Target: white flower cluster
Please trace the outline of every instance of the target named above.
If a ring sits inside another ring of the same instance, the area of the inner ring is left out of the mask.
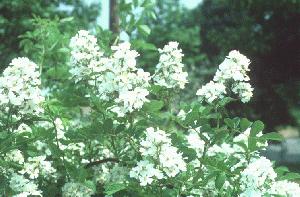
[[[44,160],[47,158],[44,156],[29,157],[26,162],[21,151],[17,150],[13,150],[5,155],[5,159],[11,162],[15,162],[22,165],[22,169],[18,171],[18,173],[14,172],[12,169],[7,176],[10,178],[9,184],[10,188],[16,193],[15,197],[24,197],[33,195],[38,196],[42,196],[42,192],[38,188],[38,178],[41,177],[48,179],[52,177],[56,178],[56,169],[52,168],[52,162]]]
[[[224,162],[231,161],[233,157],[237,159],[238,163],[232,166],[230,170],[233,172],[238,168],[242,167],[247,166],[247,160],[245,157],[244,149],[240,146],[235,143],[242,143],[247,146],[251,128],[248,128],[242,133],[233,138],[234,144],[225,142],[219,145],[215,144],[207,149],[206,156],[211,157],[221,157]],[[197,158],[201,158],[203,155],[205,145],[205,141],[200,138],[201,127],[196,128],[188,130],[188,135],[186,136],[187,142],[187,146],[192,149],[195,150]],[[203,193],[214,191],[216,191],[214,181],[209,181],[206,186],[191,196],[197,196],[201,194],[205,196]],[[243,180],[244,186],[244,192],[242,196],[245,195],[247,196],[249,192],[254,192],[253,189],[245,189],[249,187],[248,186],[249,180]],[[201,166],[199,160],[200,159],[196,159],[189,163],[196,168],[198,168]],[[223,187],[229,189],[233,186],[228,181],[227,180]],[[202,168],[204,174],[209,174],[209,170],[204,165]],[[258,143],[257,145],[262,148],[268,145],[265,143]],[[201,134],[209,140],[210,136],[204,132]],[[232,177],[232,181],[236,181],[240,176]],[[259,154],[255,152],[252,156],[259,157]],[[262,136],[262,132],[258,132],[257,137]],[[250,188],[253,183],[250,183]],[[267,188],[266,185],[264,185],[264,188]]]
[[[13,173],[11,176],[9,184],[10,188],[15,192],[19,194],[17,194],[12,197],[19,197],[36,196],[42,196],[42,191],[38,190],[38,186],[31,180],[27,179],[22,175],[18,175],[20,174]]]
[[[183,89],[188,81],[187,82],[188,73],[183,71],[182,56],[183,58],[182,50],[178,48],[179,43],[177,42],[170,42],[166,45],[165,45],[163,49],[159,49],[160,57],[158,65],[157,63],[155,74],[153,78],[155,84],[168,88],[178,88]]]
[[[44,100],[44,98],[41,93],[41,89],[38,87],[41,85],[40,74],[38,71],[38,66],[27,58],[25,57],[20,57],[12,60],[9,67],[6,68],[3,72],[3,76],[0,77],[0,106],[3,106],[6,111],[11,107],[18,109],[18,115],[33,114],[37,115],[44,111],[43,110],[40,105]]]
[[[234,50],[229,53],[229,54],[224,61],[220,64],[218,69],[212,81],[207,84],[203,86],[198,90],[196,94],[210,103],[218,99],[222,99],[225,96],[231,91],[239,97],[243,103],[249,102],[253,94],[253,89],[248,81],[250,80],[249,75],[248,77],[247,73],[249,69],[250,60],[245,56],[241,54],[238,51]],[[229,88],[230,91],[226,91],[226,88]]]
[[[46,156],[38,156],[34,157],[30,157],[26,160],[28,161],[24,163],[23,168],[23,169],[18,172],[23,175],[27,174],[28,175],[30,179],[35,179],[39,177],[41,175],[45,177],[53,176],[56,171],[57,170],[52,167],[52,163],[49,161],[45,160],[46,158]]]
[[[88,31],[82,30],[80,30],[75,36],[71,38],[70,44],[71,52],[71,67],[70,72],[74,78],[76,82],[87,78],[94,72],[101,71],[101,69],[102,63],[100,62],[102,55],[103,57],[103,52],[101,52],[99,47],[97,43],[97,38],[92,35],[90,35]]]
[[[57,133],[57,139],[60,140],[66,140],[65,133],[64,129],[65,130],[62,120],[60,118],[56,118],[54,121],[55,129]]]
[[[189,129],[188,132],[189,133],[186,137],[188,145],[188,147],[195,150],[197,155],[197,157],[201,157],[203,153],[204,149],[205,143],[200,137],[199,135],[200,131],[200,127],[193,129]]]
[[[23,155],[21,151],[17,149],[13,150],[9,151],[11,152],[6,153],[5,160],[7,161],[14,162],[19,164],[23,164],[24,163],[24,159]]]
[[[204,98],[207,102],[211,103],[215,100],[224,98],[224,97],[226,93],[226,88],[224,84],[215,82],[214,81],[210,81],[210,82],[203,86],[196,92],[196,96],[197,95]]]
[[[298,184],[296,183],[285,180],[281,181],[277,181],[273,183],[272,183],[271,187],[268,192],[271,195],[279,195],[289,197],[298,197],[300,193],[300,188]]]
[[[81,183],[73,182],[69,182],[65,184],[62,189],[62,196],[65,197],[88,197],[93,195],[94,193],[94,191],[90,188]]]
[[[116,112],[121,117],[125,115],[125,113],[140,109],[144,103],[149,101],[146,97],[150,92],[146,89],[149,87],[150,73],[146,72],[140,68],[136,68],[136,57],[140,55],[135,51],[130,49],[130,43],[127,42],[119,44],[118,46],[112,46],[113,53],[112,60],[112,68],[111,70],[114,74],[114,78],[115,84],[114,86],[119,94],[115,100],[117,105],[112,108],[112,111]]]
[[[240,181],[241,183],[241,187],[243,191],[240,195],[240,197],[250,197],[275,196],[279,196],[295,197],[299,196],[300,192],[300,188],[298,184],[286,180],[278,181],[275,180],[277,176],[272,166],[272,162],[264,157],[259,157],[256,159],[252,159],[245,169],[241,173],[241,177]]]
[[[25,133],[26,132],[30,133],[32,130],[29,126],[24,123],[21,123],[16,130],[12,131],[15,133],[20,133],[18,134],[22,133]]]
[[[271,161],[265,158],[265,157],[261,157],[257,159],[254,159],[241,173],[241,187],[243,191],[241,195],[240,194],[241,197],[256,196],[263,196],[267,191],[267,187],[270,183],[274,182],[277,175],[273,169]]]
[[[130,177],[138,179],[140,181],[140,185],[143,186],[150,184],[156,179],[162,179],[168,177],[175,177],[179,173],[186,170],[186,164],[182,157],[182,153],[178,153],[178,149],[172,146],[171,141],[168,134],[158,128],[155,132],[155,129],[151,127],[146,129],[146,138],[140,142],[140,151],[144,159],[138,162],[137,166],[133,168],[130,172]]]
[[[111,57],[105,57],[97,45],[97,39],[86,31],[80,30],[76,36],[71,39],[70,46],[72,50],[71,67],[71,73],[77,82],[82,79],[86,79],[90,85],[94,86],[97,94],[99,98],[105,101],[112,99],[116,102],[115,106],[111,107],[111,111],[117,113],[120,117],[124,116],[127,112],[131,112],[140,109],[144,103],[148,101],[146,97],[149,93],[147,89],[149,87],[150,73],[146,72],[142,69],[136,67],[136,58],[140,55],[136,51],[130,49],[130,43],[126,42],[111,47],[113,53],[112,53]]]

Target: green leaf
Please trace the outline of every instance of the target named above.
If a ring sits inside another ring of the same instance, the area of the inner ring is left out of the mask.
[[[261,136],[260,139],[269,140],[282,141],[284,139],[283,136],[278,133],[274,132],[270,132],[272,133],[267,133]]]
[[[257,138],[255,137],[249,137],[248,140],[248,148],[250,152],[251,152],[255,151],[257,146],[256,147],[257,143]]]
[[[284,166],[281,166],[277,168],[276,167],[275,171],[278,176],[279,177],[283,176],[285,173],[289,172],[289,169],[288,168]]]
[[[279,180],[291,180],[300,179],[300,174],[296,173],[287,173],[287,174],[279,178]]]
[[[244,132],[248,127],[249,129],[249,127],[251,124],[251,122],[245,118],[242,118],[240,122],[240,127],[242,132]]]
[[[262,121],[255,121],[251,126],[250,136],[254,137],[260,132],[264,129],[264,125]]]
[[[119,191],[124,190],[126,187],[126,185],[122,183],[112,183],[105,186],[105,194],[108,195],[112,195]]]
[[[143,34],[147,36],[148,35],[150,34],[151,30],[147,25],[139,25],[138,27],[138,31]]]
[[[103,126],[103,130],[106,132],[110,132],[113,128],[113,123],[112,119],[106,119],[105,121],[104,119]]]
[[[225,182],[226,178],[226,174],[223,172],[221,172],[221,173],[217,175],[215,182],[215,185],[218,190],[220,190],[223,186]]]
[[[234,121],[233,120],[229,118],[225,118],[224,121],[226,125],[230,128],[234,128]]]
[[[132,43],[134,47],[134,48],[146,50],[153,51],[157,51],[157,47],[154,44],[146,42],[143,40],[136,40],[132,41]]]
[[[157,111],[161,110],[164,105],[164,102],[159,100],[151,100],[151,101],[144,104],[143,108],[147,111],[153,112],[157,112]]]

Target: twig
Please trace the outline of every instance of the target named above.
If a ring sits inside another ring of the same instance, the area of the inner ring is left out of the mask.
[[[109,162],[119,163],[119,159],[115,158],[104,158],[106,159],[99,160],[92,162],[89,163],[84,167],[87,168],[97,165]]]

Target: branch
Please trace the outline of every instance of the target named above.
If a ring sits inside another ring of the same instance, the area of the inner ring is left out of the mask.
[[[86,168],[87,168],[97,165],[109,162],[113,162],[118,163],[119,161],[119,159],[115,158],[106,158],[104,159],[88,163],[85,167]]]

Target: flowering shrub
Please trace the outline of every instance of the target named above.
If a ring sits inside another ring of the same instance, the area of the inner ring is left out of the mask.
[[[198,99],[191,103],[175,103],[173,98],[188,82],[188,75],[182,62],[183,54],[177,42],[170,42],[158,50],[160,57],[154,73],[145,72],[138,63],[139,53],[132,49],[130,42],[124,42],[111,46],[111,50],[104,50],[98,44],[97,38],[85,30],[80,30],[70,41],[69,80],[84,96],[75,91],[69,97],[84,99],[75,109],[71,106],[62,106],[54,90],[44,95],[38,66],[27,58],[16,58],[4,71],[0,79],[0,100],[1,114],[0,121],[1,131],[0,158],[1,196],[70,196],[74,197],[99,196],[162,196],[166,197],[231,196],[249,197],[270,196],[288,196],[295,197],[300,194],[300,186],[290,181],[300,176],[282,167],[275,168],[270,160],[259,154],[267,146],[267,140],[281,140],[280,136],[275,133],[262,134],[264,124],[260,121],[251,122],[244,118],[229,118],[226,112],[226,105],[231,102],[248,102],[254,93],[248,76],[250,60],[237,51],[231,51],[219,67],[212,81],[203,86],[197,91]]]

